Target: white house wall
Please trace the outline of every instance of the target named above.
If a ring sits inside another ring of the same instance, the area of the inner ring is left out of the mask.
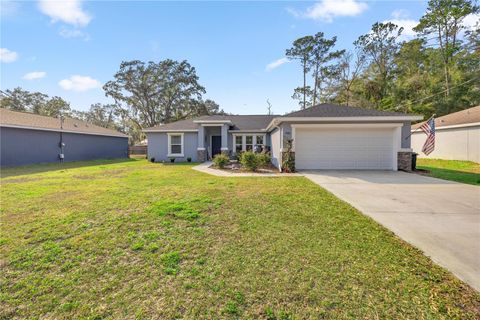
[[[281,131],[279,128],[273,130],[270,135],[271,143],[271,161],[273,165],[280,169],[281,161],[280,139]]]
[[[437,128],[436,132],[435,149],[431,154],[427,156],[421,152],[422,147],[426,139],[426,135],[421,131],[412,134],[412,149],[419,154],[418,157],[423,158],[454,160],[464,160],[480,163],[480,126],[472,126],[470,127],[445,129]]]

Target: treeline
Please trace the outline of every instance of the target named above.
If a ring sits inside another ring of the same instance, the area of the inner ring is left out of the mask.
[[[206,92],[205,88],[199,84],[195,69],[186,61],[163,60],[157,63],[153,62],[144,62],[135,60],[121,63],[119,70],[114,76],[112,80],[106,83],[103,87],[106,96],[113,99],[114,104],[93,104],[88,111],[79,111],[71,108],[70,103],[59,97],[51,97],[39,92],[31,92],[18,88],[2,91],[0,98],[0,107],[8,109],[27,112],[54,117],[61,115],[79,119],[102,127],[119,130],[129,135],[131,143],[135,143],[144,139],[143,128],[151,127],[156,125],[203,115],[220,114],[225,114],[218,104],[211,100],[201,98]]]
[[[312,36],[305,36],[294,41],[292,47],[286,50],[286,55],[289,59],[299,61],[303,76],[303,84],[294,90],[292,98],[298,100],[301,108],[305,108],[321,102],[329,102],[347,105],[394,111],[417,113],[429,116],[435,113],[439,116],[480,104],[480,21],[472,28],[467,28],[464,23],[465,17],[479,12],[479,8],[472,2],[465,0],[430,0],[426,11],[415,28],[416,36],[410,41],[400,41],[404,29],[390,22],[375,23],[367,34],[361,35],[353,44],[355,49],[351,51],[335,49],[337,37],[327,38],[321,31]]]

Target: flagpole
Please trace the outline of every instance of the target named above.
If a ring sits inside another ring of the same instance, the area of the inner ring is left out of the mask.
[[[409,135],[404,139],[407,140],[409,138],[422,127],[420,126],[412,132],[411,131],[410,135]],[[427,122],[429,121],[433,118],[434,118],[436,114],[433,114],[432,116],[425,121],[423,122]]]

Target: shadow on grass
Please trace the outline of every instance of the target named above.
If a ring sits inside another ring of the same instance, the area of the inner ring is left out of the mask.
[[[47,172],[84,167],[113,164],[120,163],[140,161],[138,159],[126,158],[118,158],[116,159],[88,160],[86,161],[76,161],[60,163],[52,163],[29,165],[13,167],[6,167],[0,169],[0,178],[5,178],[14,176],[18,176],[31,174]]]
[[[419,170],[420,169],[428,170],[430,172],[426,175],[433,177],[448,180],[469,184],[476,185],[480,185],[480,174],[476,173],[440,168],[433,167],[427,166],[418,166]]]

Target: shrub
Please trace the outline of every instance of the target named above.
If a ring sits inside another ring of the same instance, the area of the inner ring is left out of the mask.
[[[154,163],[155,161],[155,157],[151,157],[153,158],[150,158],[150,162]]]
[[[192,158],[191,157],[187,157],[187,162],[191,163],[190,162],[192,161]]]
[[[240,162],[242,166],[251,171],[256,171],[259,165],[257,156],[254,152],[250,151],[245,151],[247,152],[243,152],[240,156]]]
[[[260,153],[256,154],[259,166],[261,167],[265,167],[269,165],[271,161],[271,157],[270,154],[266,153]]]
[[[174,163],[175,159],[176,158],[170,158],[170,162],[173,163]]]
[[[281,163],[282,172],[290,173],[295,172],[295,158],[294,154],[292,150],[293,140],[287,140],[287,149],[286,151],[282,153],[282,165]]]
[[[214,156],[213,160],[214,166],[220,168],[224,168],[229,162],[229,158],[227,155],[223,154],[218,154]]]

